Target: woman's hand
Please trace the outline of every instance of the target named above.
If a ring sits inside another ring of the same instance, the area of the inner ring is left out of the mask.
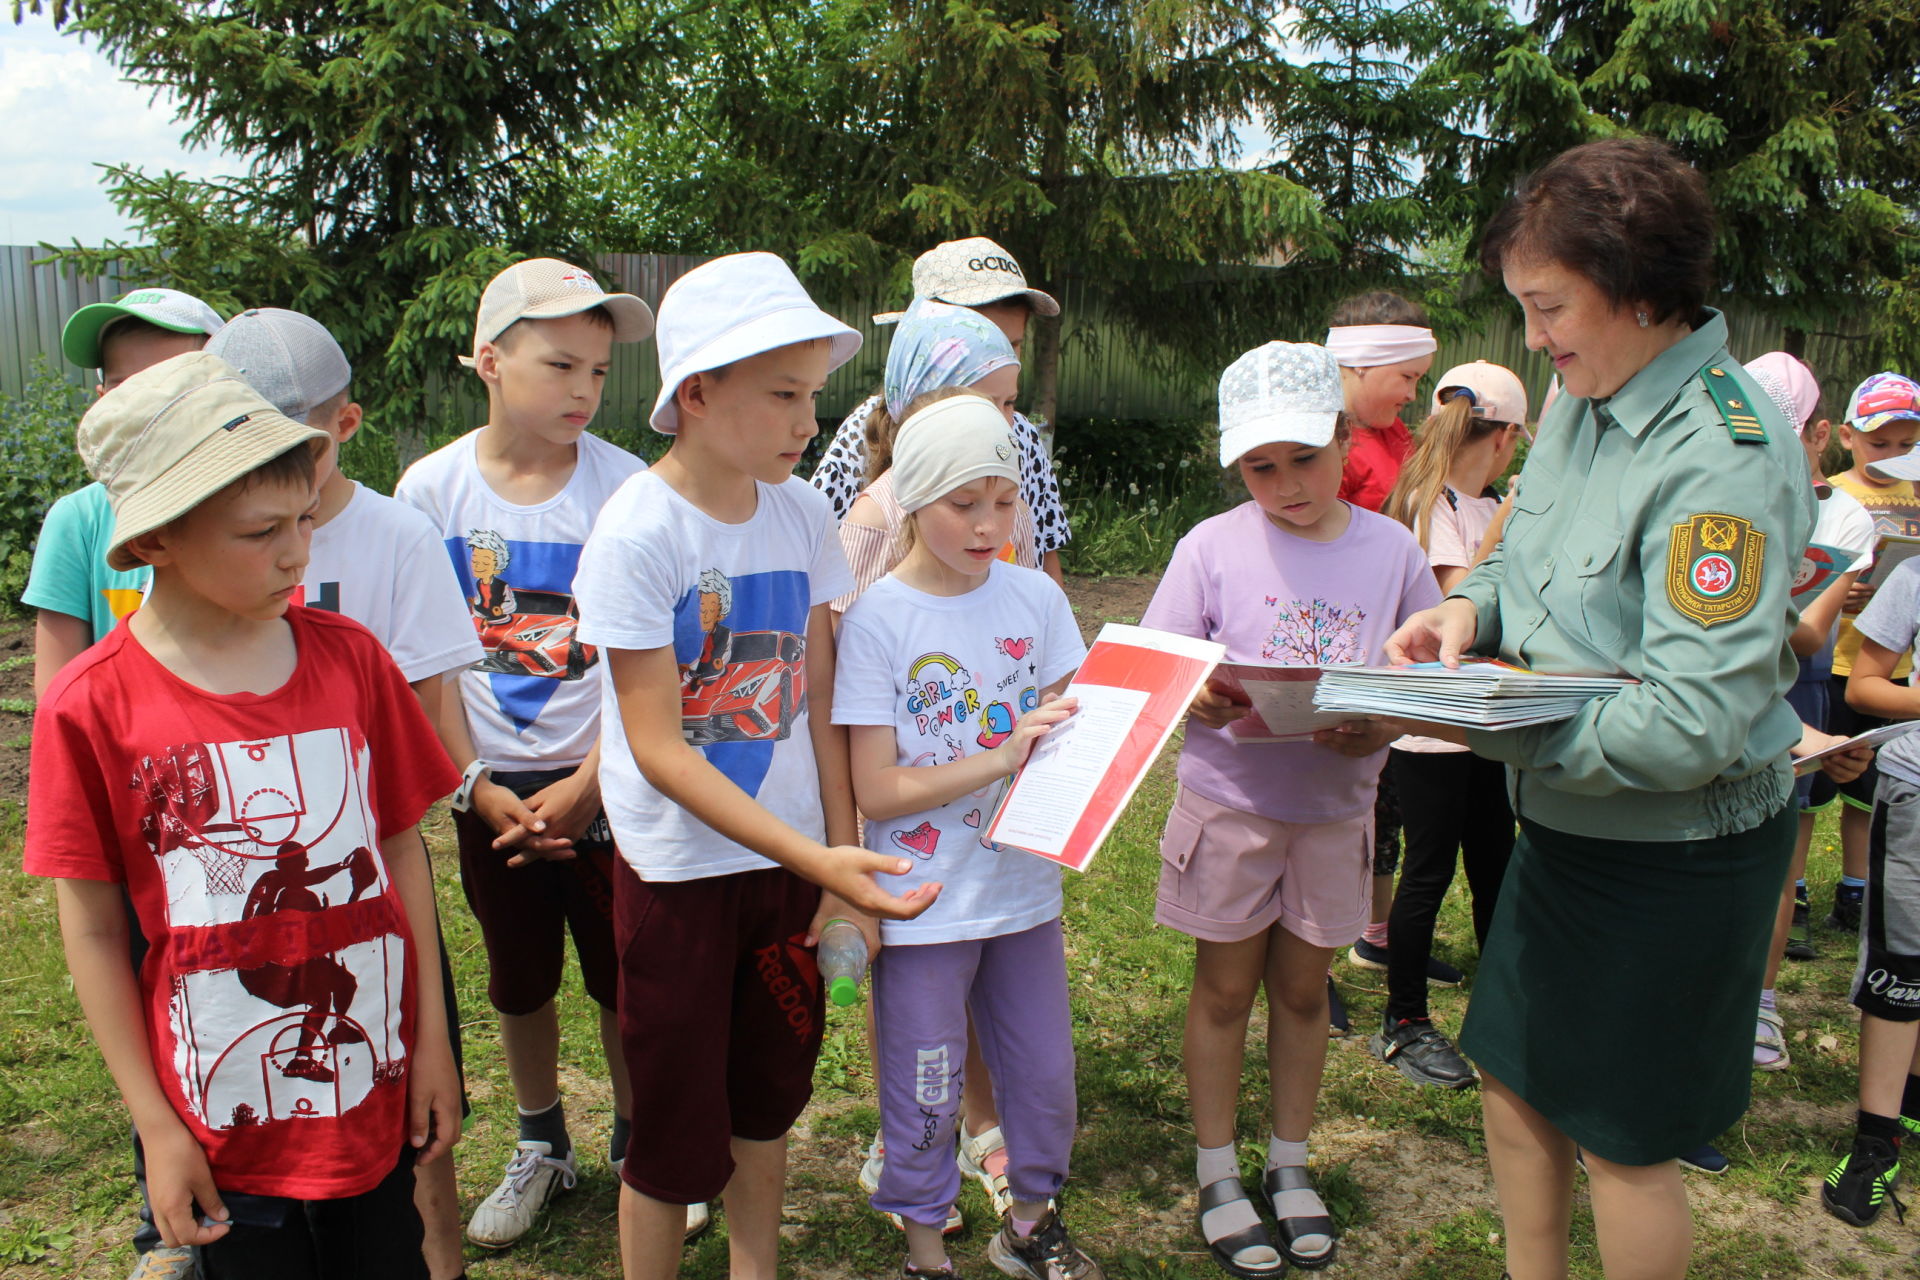
[[[1394,665],[1438,661],[1450,668],[1458,667],[1461,654],[1469,648],[1478,632],[1478,615],[1472,603],[1462,597],[1453,597],[1432,608],[1420,611],[1408,618],[1388,639],[1385,647],[1389,661]]]
[[[1189,716],[1209,728],[1221,729],[1251,713],[1251,704],[1234,700],[1224,688],[1210,682],[1203,686],[1190,705]]]

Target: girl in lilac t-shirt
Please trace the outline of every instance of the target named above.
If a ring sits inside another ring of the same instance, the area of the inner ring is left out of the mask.
[[[1328,1018],[1325,977],[1333,951],[1357,938],[1369,916],[1373,796],[1393,731],[1383,722],[1354,719],[1298,741],[1237,745],[1226,728],[1247,709],[1211,687],[1193,702],[1178,770],[1180,787],[1164,832],[1157,920],[1196,939],[1196,971],[1185,1028],[1185,1063],[1197,1137],[1202,1232],[1223,1269],[1251,1280],[1278,1276],[1288,1264],[1322,1267],[1335,1253],[1332,1225],[1306,1173],[1307,1139],[1327,1048]],[[1337,365],[1322,346],[1271,343],[1239,358],[1221,377],[1221,465],[1238,469],[1251,501],[1196,526],[1180,541],[1142,625],[1222,642],[1230,660],[1313,666],[1385,662],[1384,641],[1405,618],[1441,599],[1423,551],[1404,526],[1337,498],[1348,434]],[[1272,1117],[1264,1190],[1273,1203],[1280,1239],[1276,1248],[1237,1180],[1234,1123],[1249,1013],[1262,983],[1268,992]]]

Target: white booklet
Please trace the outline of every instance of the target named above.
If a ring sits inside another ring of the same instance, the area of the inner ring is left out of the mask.
[[[1860,747],[1878,747],[1920,728],[1920,719],[1894,722],[1871,729],[1820,751],[1798,758],[1794,762],[1794,771],[1797,777],[1817,772],[1823,759]]]

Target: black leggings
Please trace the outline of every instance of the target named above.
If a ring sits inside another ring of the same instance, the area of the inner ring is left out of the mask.
[[[1476,939],[1482,947],[1515,841],[1515,826],[1507,795],[1505,767],[1467,752],[1417,752],[1391,750],[1387,770],[1394,782],[1405,832],[1405,854],[1389,920],[1388,1021],[1428,1017],[1427,972],[1439,910],[1453,879],[1457,849],[1467,875]]]

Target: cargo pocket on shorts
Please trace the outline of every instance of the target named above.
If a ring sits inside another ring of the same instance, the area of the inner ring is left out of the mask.
[[[1205,823],[1181,805],[1185,792],[1179,794],[1169,812],[1160,847],[1163,862],[1174,872],[1185,873],[1204,832]]]

